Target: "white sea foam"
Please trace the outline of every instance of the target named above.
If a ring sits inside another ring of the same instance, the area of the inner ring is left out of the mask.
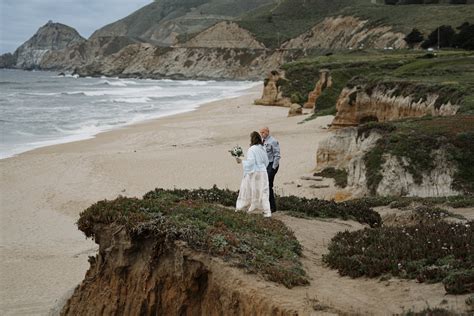
[[[214,82],[216,81],[207,81],[191,80],[187,80],[185,81],[178,81],[178,83],[182,85],[199,86],[204,86]]]
[[[112,81],[114,82],[107,80],[103,80],[98,83],[99,85],[103,85],[116,86],[125,87],[127,86],[126,83],[118,81]]]
[[[148,97],[143,97],[139,98],[117,98],[112,100],[112,102],[117,103],[146,103],[151,101],[153,100]]]

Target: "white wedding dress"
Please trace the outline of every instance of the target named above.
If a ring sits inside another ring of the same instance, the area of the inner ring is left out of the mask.
[[[247,159],[242,161],[244,173],[236,205],[236,211],[255,212],[263,212],[265,217],[270,217],[271,213],[269,199],[269,185],[267,171],[268,159],[266,151],[262,145],[252,145],[247,152]]]

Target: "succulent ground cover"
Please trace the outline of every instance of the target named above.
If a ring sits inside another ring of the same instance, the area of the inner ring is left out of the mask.
[[[406,197],[384,196],[370,196],[351,200],[352,203],[359,203],[367,207],[391,206],[389,208],[399,209],[407,207],[414,204],[424,206],[446,206],[454,208],[474,207],[474,195],[458,195],[458,196],[438,197]]]
[[[276,196],[276,202],[280,210],[289,212],[289,215],[299,215],[314,218],[340,218],[345,220],[350,219],[372,226],[380,225],[381,221],[380,215],[374,211],[364,202],[359,200],[337,203],[333,201],[315,199],[308,199],[303,197],[291,196]],[[144,198],[151,198],[164,192],[168,192],[183,199],[199,200],[211,203],[217,203],[229,207],[234,207],[239,193],[226,189],[220,189],[215,186],[211,189],[199,189],[195,190],[177,189],[171,190],[157,189],[146,194]]]
[[[328,248],[330,252],[322,258],[328,266],[338,270],[340,274],[355,277],[379,277],[387,274],[403,278],[416,279],[420,282],[434,283],[442,282],[447,293],[452,294],[474,293],[474,222],[447,222],[442,219],[450,215],[439,209],[424,208],[415,209],[416,216],[421,218],[415,224],[402,226],[369,228],[353,232],[340,232],[332,240]]]

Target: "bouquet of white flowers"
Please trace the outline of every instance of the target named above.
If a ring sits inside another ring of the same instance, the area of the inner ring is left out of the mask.
[[[238,158],[242,157],[244,156],[243,151],[243,149],[239,146],[238,145],[234,147],[230,150],[229,151],[233,157]]]

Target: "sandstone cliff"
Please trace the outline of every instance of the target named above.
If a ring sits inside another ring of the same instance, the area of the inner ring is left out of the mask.
[[[43,26],[27,41],[16,50],[14,54],[16,60],[15,67],[25,69],[39,68],[43,58],[47,53],[63,49],[71,45],[84,42],[85,41],[76,30],[66,25],[49,21],[48,23]]]
[[[402,82],[390,81],[392,82],[366,83],[361,83],[356,81],[356,83],[350,83],[347,87],[343,89],[336,103],[337,114],[332,123],[332,127],[355,126],[370,121],[385,122],[410,117],[419,117],[428,115],[435,116],[448,116],[455,115],[460,106],[455,103],[460,99],[455,95],[449,95],[450,89],[441,89],[441,87],[429,86],[418,83]]]
[[[281,84],[285,80],[284,76],[277,71],[272,70],[264,81],[264,86],[262,96],[261,98],[254,101],[254,104],[259,105],[285,106],[290,106],[291,104],[290,99],[282,97]]]
[[[409,167],[410,163],[405,157],[398,157],[389,153],[384,153],[377,179],[378,183],[371,187],[371,179],[368,179],[368,171],[367,163],[374,163],[366,158],[375,148],[382,135],[375,130],[365,135],[361,135],[356,127],[350,127],[330,132],[330,136],[319,144],[316,156],[317,171],[321,171],[327,168],[333,168],[347,171],[347,187],[341,190],[337,194],[346,196],[348,198],[354,198],[371,195],[388,196],[408,196],[431,197],[456,195],[462,193],[453,188],[456,165],[446,159],[448,154],[445,149],[440,149],[428,154],[434,158],[434,169],[423,172],[421,181],[416,181]]]
[[[329,70],[327,69],[322,69],[318,72],[320,72],[320,77],[316,84],[314,89],[308,94],[308,98],[307,102],[302,107],[307,108],[315,110],[317,105],[317,100],[321,95],[323,91],[327,88],[331,88],[332,86],[332,78]]]
[[[74,293],[62,310],[61,315],[237,315],[293,315],[297,312],[286,308],[258,291],[247,286],[236,271],[224,265],[221,261],[189,249],[184,242],[177,241],[170,250],[163,245],[167,242],[149,234],[134,240],[123,226],[113,225],[94,225],[94,234],[96,242],[100,245],[98,256],[90,258],[90,267],[81,285],[77,287]]]
[[[116,53],[96,61],[77,68],[76,72],[82,76],[96,76],[101,75],[129,77],[161,78],[166,77],[178,79],[192,78],[209,79],[241,79],[260,80],[262,74],[277,68],[285,62],[292,60],[300,56],[300,52],[276,51],[275,52],[259,49],[210,48],[162,48],[153,46],[149,44],[134,44],[126,47]]]
[[[369,21],[350,16],[340,16],[338,17],[328,17],[316,25],[309,31],[295,38],[283,43],[282,48],[286,49],[305,48],[303,49],[320,48],[345,49],[362,47],[369,48],[384,48],[388,47],[397,48],[406,48],[406,43],[404,40],[405,34],[392,30],[392,26],[374,26],[370,25]]]

